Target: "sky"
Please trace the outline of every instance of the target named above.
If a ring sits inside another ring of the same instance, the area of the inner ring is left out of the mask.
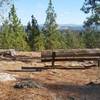
[[[79,25],[84,23],[82,22],[86,19],[87,15],[79,9],[82,7],[84,0],[52,0],[55,11],[57,15],[57,19],[56,19],[58,24],[75,24]],[[18,17],[20,18],[22,23],[25,25],[31,20],[31,15],[33,14],[36,18],[39,24],[43,24],[45,22],[46,14],[46,8],[47,10],[49,0],[16,0],[15,5]]]

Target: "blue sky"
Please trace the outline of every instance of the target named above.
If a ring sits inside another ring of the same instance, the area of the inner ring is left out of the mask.
[[[84,0],[52,0],[53,2],[53,6],[54,4],[55,11],[57,15],[57,23],[60,24],[78,24],[78,25],[83,23],[83,22],[86,18],[88,16],[81,11],[80,10],[81,6],[82,7]],[[46,13],[45,12],[48,6],[48,4],[49,0],[16,0],[15,4],[17,12],[18,15],[24,25],[26,25],[29,20],[31,19],[31,15],[33,14],[36,18],[37,19],[39,24],[43,24],[45,20],[46,17]]]

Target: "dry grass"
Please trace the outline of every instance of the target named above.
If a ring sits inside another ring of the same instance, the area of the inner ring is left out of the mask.
[[[95,82],[98,80],[99,83],[100,81],[100,70],[99,70],[96,68],[92,69],[82,70],[55,70],[57,69],[52,70],[48,70],[40,72],[26,73],[25,72],[23,73],[8,72],[8,73],[12,73],[18,76],[17,79],[19,80],[12,82],[6,82],[4,83],[0,82],[0,100],[71,100],[72,97],[77,98],[74,100],[81,100],[80,97],[84,98],[84,97],[88,98],[85,100],[100,100],[100,97],[98,91],[91,92],[91,89],[89,92],[86,88],[86,90],[82,87],[86,84],[92,81]],[[8,70],[12,70],[21,69],[22,66],[26,66],[33,67],[31,66],[39,67],[44,65],[40,63],[37,63],[33,58],[32,62],[24,63],[26,62],[16,61],[0,61],[0,68],[1,72],[4,71]],[[26,79],[31,79],[35,81],[40,83],[42,86],[42,88],[26,89],[14,89],[13,87],[16,83],[17,81],[28,80]],[[17,55],[23,55],[33,57],[39,57],[40,55],[40,53],[24,52],[17,52]],[[81,99],[84,100],[86,99]]]

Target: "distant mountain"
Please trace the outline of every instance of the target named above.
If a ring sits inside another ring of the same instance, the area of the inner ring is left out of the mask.
[[[71,24],[61,24],[58,26],[59,30],[63,31],[61,30],[66,30],[79,31],[83,31],[84,30],[83,25],[79,25]],[[40,24],[39,27],[41,30],[43,28],[43,24]],[[98,28],[99,32],[100,30],[100,25]],[[2,27],[1,25],[0,28],[0,32],[2,28]],[[24,26],[24,29],[26,29],[26,26]]]
[[[82,25],[78,25],[70,24],[65,24],[63,25],[59,25],[59,29],[61,30],[65,30],[68,29],[74,31],[83,31],[84,29]]]
[[[74,31],[83,31],[84,29],[82,25],[69,24],[61,24],[63,25],[59,25],[58,28],[61,30],[67,30],[68,29]],[[43,25],[42,23],[40,26],[39,24],[40,29],[42,29]]]

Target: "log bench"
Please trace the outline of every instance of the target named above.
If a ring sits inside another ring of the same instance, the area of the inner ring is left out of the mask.
[[[69,49],[67,50],[52,50],[42,51],[41,54],[41,62],[51,62],[51,66],[54,67],[55,66],[55,62],[59,61],[57,62],[70,61],[76,61],[80,62],[81,60],[81,62],[88,61],[96,61],[98,65],[99,68],[100,66],[100,49],[70,49],[72,50]]]

